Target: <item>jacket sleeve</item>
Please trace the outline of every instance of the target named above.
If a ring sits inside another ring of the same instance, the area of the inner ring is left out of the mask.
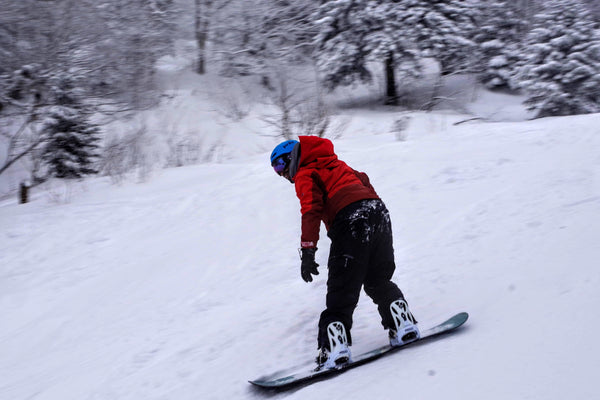
[[[296,193],[300,202],[302,218],[301,221],[301,248],[315,248],[319,239],[320,226],[324,205],[324,193],[319,182],[318,174],[315,172],[311,174],[304,173],[297,176],[295,182]]]

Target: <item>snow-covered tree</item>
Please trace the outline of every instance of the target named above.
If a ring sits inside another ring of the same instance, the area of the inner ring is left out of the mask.
[[[249,76],[258,77],[264,90],[258,100],[274,107],[264,107],[263,120],[276,127],[282,137],[290,137],[298,133],[320,133],[327,122],[327,110],[322,101],[321,89],[312,58],[313,38],[316,32],[311,17],[318,7],[318,2],[311,0],[231,0],[214,15],[211,33],[215,59],[219,64],[221,74],[228,77]]]
[[[89,122],[88,115],[79,103],[76,92],[71,85],[68,77],[61,77],[54,80],[53,87],[54,106],[50,107],[41,128],[41,134],[44,138],[44,142],[39,152],[40,158],[47,170],[45,176],[68,179],[79,178],[99,172],[94,167],[94,162],[98,155],[99,127]]]
[[[83,118],[81,110],[56,111],[64,106],[56,95],[55,83],[68,75],[71,92],[78,92],[80,105],[94,103],[110,104],[114,111],[148,106],[157,102],[154,84],[154,64],[158,58],[170,51],[174,33],[174,0],[67,0],[55,1],[21,0],[5,2],[0,8],[0,134],[8,142],[8,152],[0,160],[0,175],[18,161],[31,157],[40,161],[38,155],[47,142],[46,129],[40,129],[40,122],[50,113],[58,125],[65,125],[64,118]]]
[[[0,7],[0,78],[11,79],[15,72],[28,65],[37,65],[38,76],[53,77],[65,72],[82,78],[78,85],[88,91],[88,97],[103,97],[121,95],[121,99],[138,103],[147,91],[152,89],[154,62],[170,50],[175,27],[173,19],[174,13],[173,0],[107,0],[99,2],[90,0],[73,0],[51,1],[21,0],[17,2],[7,2]],[[36,90],[43,96],[49,94],[48,81],[38,80]],[[129,96],[134,91],[136,96]]]
[[[99,3],[94,1],[86,6],[98,21],[88,28],[81,27],[79,32],[82,36],[91,38],[92,42],[84,47],[71,49],[71,61],[83,66],[90,88],[95,95],[109,96],[136,107],[146,107],[156,103],[154,65],[158,58],[171,52],[176,30],[175,16],[176,12],[173,0],[107,0]],[[92,0],[77,0],[84,3]]]
[[[316,2],[303,0],[292,1],[286,0],[232,0],[219,10],[219,15],[215,16],[215,25],[213,31],[213,42],[221,64],[222,72],[226,75],[258,75],[266,79],[265,83],[268,87],[271,73],[283,65],[296,65],[310,60],[313,39],[315,32],[311,16],[319,6]]]
[[[588,7],[594,17],[595,17],[597,24],[600,24],[600,3],[596,0],[584,0],[584,2]]]
[[[48,168],[48,175],[53,177],[70,179],[75,178],[80,178],[86,175],[94,174],[98,172],[93,165],[95,159],[98,155],[96,151],[99,131],[98,127],[89,123],[86,119],[69,108],[61,107],[53,107],[44,124],[44,134],[48,137],[43,149],[42,159]]]
[[[428,56],[435,58],[440,64],[442,76],[452,73],[464,72],[470,69],[473,62],[474,43],[470,38],[476,30],[476,17],[478,12],[477,1],[461,0],[407,0],[406,5],[410,14],[406,20],[413,28],[418,46]]]
[[[420,73],[419,56],[410,24],[405,22],[409,11],[404,2],[354,0],[356,1],[332,0],[324,2],[318,10],[315,22],[319,32],[316,38],[316,50],[317,64],[323,75],[323,82],[328,89],[333,89],[339,86],[348,86],[358,81],[367,83],[372,81],[371,62],[376,62],[384,67],[386,79],[386,103],[393,104],[397,103],[396,84],[397,73],[414,79]]]
[[[520,46],[525,33],[527,22],[523,18],[523,11],[518,3],[513,0],[485,0],[480,3],[481,9],[479,25],[473,40],[479,45],[478,54],[477,69],[481,71],[478,75],[479,80],[487,87],[493,89],[513,89],[512,80],[518,66]]]
[[[325,84],[330,88],[352,84],[357,81],[368,82],[373,78],[369,63],[376,62],[383,64],[386,78],[386,103],[394,105],[398,99],[395,90],[397,74],[404,78],[417,78],[421,72],[419,62],[422,57],[433,57],[440,63],[442,74],[463,70],[468,63],[473,42],[465,38],[473,31],[475,7],[470,2],[462,0],[407,0],[403,1],[387,0],[332,0],[324,2],[318,10],[316,23],[320,33],[316,37],[318,64],[324,75]]]
[[[535,111],[537,117],[556,116],[600,112],[600,35],[594,28],[594,23],[587,8],[579,0],[554,0],[545,4],[544,10],[535,16],[533,27],[526,40],[523,64],[519,76],[519,83],[527,96],[526,104],[530,110]]]

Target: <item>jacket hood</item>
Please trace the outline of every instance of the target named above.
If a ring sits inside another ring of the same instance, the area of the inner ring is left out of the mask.
[[[321,138],[314,136],[299,136],[300,146],[300,156],[299,167],[305,166],[314,162],[318,162],[319,165],[327,165],[329,162],[337,160],[337,156],[334,152],[334,148],[333,144],[330,140]]]

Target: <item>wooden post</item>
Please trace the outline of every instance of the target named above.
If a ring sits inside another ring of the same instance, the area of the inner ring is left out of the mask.
[[[25,182],[21,182],[19,192],[19,200],[20,204],[24,204],[28,202],[29,189],[29,185]]]

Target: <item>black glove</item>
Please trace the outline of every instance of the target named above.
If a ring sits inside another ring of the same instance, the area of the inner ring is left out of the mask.
[[[302,279],[306,282],[312,282],[313,279],[311,275],[319,275],[317,268],[320,265],[315,262],[315,255],[317,248],[301,248],[301,273]]]

